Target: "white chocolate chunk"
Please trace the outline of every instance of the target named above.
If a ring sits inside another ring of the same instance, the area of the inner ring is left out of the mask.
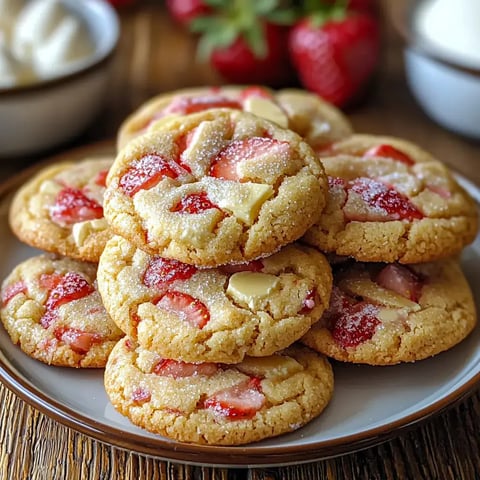
[[[416,311],[420,309],[420,305],[412,301],[393,291],[385,289],[369,279],[361,278],[350,279],[346,278],[339,282],[339,287],[351,295],[355,296],[359,296],[363,298],[374,302],[378,304],[396,308],[405,308],[411,311]]]
[[[277,285],[279,281],[278,277],[272,275],[259,272],[237,272],[230,277],[227,289],[227,294],[240,303],[246,303],[250,308],[254,308],[256,299],[267,297]]]
[[[56,196],[59,192],[63,190],[63,186],[57,182],[53,180],[46,180],[40,185],[39,191],[43,194],[49,194],[54,195]]]
[[[77,246],[82,246],[89,235],[97,231],[105,230],[108,226],[108,224],[104,218],[99,219],[89,220],[86,221],[75,223],[72,228],[72,235]]]
[[[243,106],[245,111],[252,113],[258,116],[274,122],[284,128],[288,128],[288,118],[283,110],[271,100],[259,97],[253,96],[246,99]]]
[[[260,209],[264,202],[272,196],[274,192],[270,185],[247,182],[234,184],[226,196],[218,200],[218,206],[222,209],[231,211],[235,216],[247,225],[251,225],[257,217]]]

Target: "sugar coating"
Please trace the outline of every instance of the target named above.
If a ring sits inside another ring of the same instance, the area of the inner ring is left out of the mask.
[[[326,102],[315,94],[298,89],[285,89],[276,91],[263,87],[261,88],[270,96],[273,103],[281,109],[286,116],[289,128],[303,137],[314,149],[328,145],[352,134],[353,130],[346,116],[334,106]],[[117,146],[120,151],[130,140],[141,134],[153,124],[156,120],[172,114],[168,112],[170,104],[179,98],[223,97],[245,104],[241,97],[246,87],[224,86],[217,88],[205,87],[182,89],[156,96],[140,106],[122,122],[117,137]]]
[[[149,132],[134,139],[119,153],[109,173],[105,195],[105,216],[114,231],[146,251],[192,264],[211,267],[233,262],[243,262],[271,254],[283,246],[299,238],[319,218],[325,202],[326,180],[322,166],[310,147],[295,133],[248,113],[225,109],[214,109],[187,116],[168,118],[156,123]],[[164,177],[152,188],[140,190],[132,196],[126,195],[120,187],[122,179],[133,163],[150,154],[161,155],[169,159],[178,155],[177,141],[197,128],[182,156],[182,161],[192,171],[175,179]],[[236,215],[235,210],[212,208],[196,214],[179,213],[171,209],[188,195],[206,192],[209,199],[221,205],[225,198],[227,204],[234,205],[242,201],[238,188],[247,188],[249,183],[267,185],[273,189],[272,195],[257,207],[258,213],[250,225]],[[209,176],[212,159],[232,142],[253,138],[270,138],[279,143],[274,153],[264,152],[238,165],[243,178],[241,182]]]
[[[465,246],[473,241],[478,230],[478,215],[474,201],[458,184],[447,167],[431,155],[414,144],[398,138],[357,134],[333,145],[319,155],[329,177],[338,180],[330,182],[328,201],[320,220],[302,237],[306,242],[324,251],[352,257],[360,261],[375,261],[413,263],[432,261],[456,254]],[[398,198],[389,199],[387,195],[381,195],[382,191],[392,187],[408,202],[410,210],[416,209],[423,218],[407,218],[390,214],[384,208],[398,208]],[[363,156],[366,151],[381,144],[390,145],[409,156],[414,163],[410,165],[388,158]],[[344,185],[347,181],[360,185],[370,179],[377,181],[369,193],[346,192]]]
[[[300,341],[313,349],[339,361],[377,365],[391,365],[403,362],[413,362],[430,357],[453,347],[467,337],[476,325],[476,315],[474,303],[470,288],[458,262],[454,258],[440,261],[421,264],[409,265],[411,270],[425,280],[417,303],[405,299],[396,305],[384,292],[374,302],[369,298],[370,294],[365,289],[363,294],[357,291],[357,298],[373,302],[369,306],[371,315],[380,320],[371,339],[352,347],[344,347],[336,342],[327,324],[328,320],[322,317]],[[344,272],[342,277],[335,275],[333,284],[341,286],[340,277],[344,283],[345,278],[353,277],[358,268],[370,269],[375,268],[375,264],[363,264],[359,263]],[[359,321],[358,317],[352,316],[345,327],[355,329],[354,323]]]
[[[1,319],[13,343],[17,344],[28,355],[35,359],[50,365],[80,368],[99,368],[104,367],[108,356],[114,345],[123,335],[108,315],[102,303],[99,293],[95,290],[87,296],[69,302],[58,307],[57,320],[46,329],[41,325],[40,320],[46,311],[45,304],[49,291],[38,282],[42,274],[57,274],[64,275],[70,272],[79,273],[90,285],[95,286],[97,265],[66,258],[60,258],[50,254],[44,254],[29,259],[18,265],[4,281],[2,285],[2,299],[9,287],[18,282],[24,282],[27,291],[15,295],[7,304],[3,303],[0,311]],[[98,339],[85,354],[79,353],[62,341],[57,339],[54,333],[55,329],[63,327],[69,328],[95,335]]]
[[[203,328],[193,326],[176,314],[160,308],[152,302],[165,293],[154,287],[147,287],[143,281],[144,274],[152,257],[116,235],[107,244],[100,260],[98,272],[98,287],[107,310],[117,324],[126,334],[144,347],[165,357],[192,362],[210,361],[236,364],[246,356],[267,356],[290,345],[304,334],[321,316],[329,301],[332,281],[330,268],[324,256],[314,249],[298,245],[289,245],[274,255],[262,260],[262,273],[277,277],[277,281],[268,295],[244,300],[228,293],[229,278],[233,275],[221,269],[200,269],[188,280],[176,280],[168,285],[167,290],[185,293],[201,301],[207,309],[211,318]],[[307,303],[312,297],[314,304]],[[305,309],[305,300],[310,308]]]
[[[62,188],[67,186],[79,189],[89,198],[102,206],[104,187],[94,182],[99,173],[108,170],[113,162],[113,158],[108,157],[86,158],[78,163],[66,162],[48,166],[42,169],[21,187],[15,196],[10,207],[9,218],[10,225],[15,235],[23,242],[42,250],[85,261],[97,262],[105,244],[111,233],[107,224],[99,224],[99,228],[84,229],[81,243],[74,235],[74,225],[61,226],[53,221],[50,214],[50,208],[54,205],[57,194]]]
[[[241,363],[234,365],[218,365],[218,370],[212,376],[200,375],[178,378],[152,373],[152,367],[162,358],[137,346],[130,340],[120,340],[114,349],[105,368],[105,389],[114,407],[136,425],[149,431],[178,441],[199,444],[222,445],[239,445],[272,437],[298,429],[321,414],[331,399],[333,391],[333,372],[327,360],[322,356],[304,347],[295,346],[271,356],[262,358],[247,358]],[[254,376],[260,379],[260,389],[265,398],[263,406],[249,419],[230,419],[202,406],[203,401],[220,390],[231,387],[245,381]],[[144,402],[133,401],[141,391]]]

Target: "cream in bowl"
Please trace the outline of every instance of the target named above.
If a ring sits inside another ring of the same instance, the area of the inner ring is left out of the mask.
[[[69,140],[84,130],[103,106],[109,73],[108,65],[118,41],[119,25],[116,13],[108,3],[102,0],[0,0],[0,157],[14,156],[41,151]]]

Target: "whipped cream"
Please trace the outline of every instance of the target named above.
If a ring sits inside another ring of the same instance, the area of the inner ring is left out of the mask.
[[[480,0],[425,0],[420,2],[414,16],[413,26],[416,33],[442,56],[455,62],[467,66],[480,67]]]

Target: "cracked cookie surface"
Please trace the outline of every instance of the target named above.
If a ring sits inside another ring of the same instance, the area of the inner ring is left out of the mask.
[[[2,321],[13,342],[32,358],[51,365],[70,367],[93,368],[104,367],[111,349],[123,335],[108,315],[103,305],[95,284],[97,266],[94,264],[44,254],[29,259],[19,264],[3,282],[1,292],[2,305],[0,312]]]
[[[334,385],[332,369],[325,357],[307,348],[296,345],[269,357],[257,358],[247,358],[237,365],[226,365],[215,363],[189,363],[167,360],[138,346],[131,339],[121,339],[114,348],[105,369],[105,389],[114,407],[134,424],[150,431],[179,441],[199,444],[222,445],[240,445],[294,431],[321,414],[331,399]]]
[[[106,242],[111,235],[108,225],[103,216],[103,197],[106,175],[113,161],[113,157],[99,157],[86,159],[77,163],[66,162],[45,167],[26,183],[16,194],[10,207],[9,222],[14,234],[23,242],[42,250],[85,261],[97,262]]]
[[[176,261],[149,255],[116,235],[107,244],[101,257],[98,272],[98,286],[106,308],[116,323],[127,335],[147,349],[155,351],[164,357],[187,361],[216,361],[224,363],[237,363],[247,356],[267,356],[288,346],[301,337],[322,314],[329,302],[332,280],[330,266],[323,255],[311,248],[300,245],[289,245],[273,256],[242,265],[230,265],[213,269],[201,269]]]
[[[341,361],[377,365],[390,365],[402,362],[412,362],[430,357],[453,347],[467,337],[476,324],[476,313],[471,291],[458,262],[452,259],[414,265],[362,263],[351,262],[340,263],[334,267],[334,284],[329,308],[322,317],[303,338],[302,342],[327,356]]]
[[[473,241],[478,229],[478,217],[476,205],[470,197],[458,184],[447,167],[428,153],[412,143],[396,138],[357,134],[333,145],[319,154],[329,179],[329,196],[324,212],[319,221],[304,236],[305,241],[323,251],[352,257],[360,261],[418,263],[445,258],[460,252],[462,248]]]
[[[117,156],[108,176],[104,200],[105,216],[114,231],[151,254],[172,258],[191,264],[211,267],[234,262],[244,262],[269,255],[302,236],[308,228],[318,220],[325,203],[327,183],[323,168],[310,146],[295,133],[251,114],[235,110],[217,109],[180,117],[168,118],[156,123],[151,131],[132,140]]]
[[[276,91],[264,87],[252,86],[239,87],[231,86],[203,87],[178,90],[156,96],[135,110],[121,125],[118,133],[117,144],[119,149],[123,148],[130,140],[143,133],[156,121],[170,115],[182,115],[197,112],[211,108],[232,108],[246,111],[275,122],[282,127],[291,129],[303,137],[315,149],[328,145],[352,134],[353,130],[348,120],[341,111],[312,93],[298,89],[284,89]]]

